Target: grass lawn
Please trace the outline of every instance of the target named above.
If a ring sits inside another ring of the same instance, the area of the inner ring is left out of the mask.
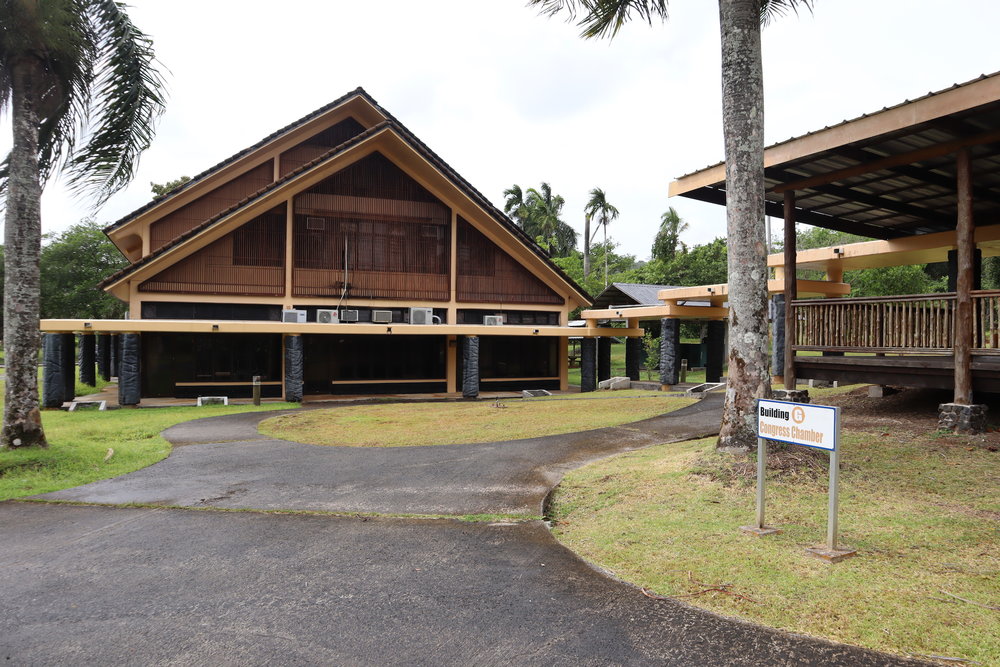
[[[124,474],[150,465],[166,457],[172,448],[158,433],[175,424],[193,419],[256,410],[288,409],[298,404],[268,403],[258,408],[253,405],[124,409],[101,412],[94,411],[70,412],[47,410],[42,412],[43,423],[50,446],[46,449],[20,449],[0,451],[0,500],[54,491]],[[78,384],[78,395],[93,393],[94,389]],[[115,451],[109,460],[105,460],[109,447]],[[0,382],[0,398],[4,386]]]
[[[900,654],[949,657],[1000,665],[1000,559],[1000,501],[997,453],[940,435],[843,433],[839,541],[858,550],[859,556],[831,565],[807,555],[803,548],[823,542],[826,530],[827,477],[826,456],[815,457],[811,468],[769,474],[767,521],[785,532],[760,539],[738,531],[754,519],[755,487],[753,479],[733,474],[732,457],[714,452],[714,439],[660,446],[600,461],[569,473],[555,493],[551,511],[557,538],[583,557],[642,587],[707,609],[775,627]],[[720,585],[732,594],[706,591]],[[951,596],[994,607],[989,609]]]
[[[343,407],[279,416],[263,421],[258,429],[263,433],[281,438],[293,433],[296,441],[319,445],[374,447],[394,447],[457,444],[512,440],[579,431],[622,424],[659,415],[692,403],[693,399],[666,396],[659,392],[637,392],[627,397],[619,397],[617,392],[610,396],[588,394],[584,396],[503,400],[501,409],[489,401],[466,402],[404,403]]]

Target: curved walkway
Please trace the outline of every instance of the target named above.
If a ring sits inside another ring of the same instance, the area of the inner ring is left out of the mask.
[[[593,569],[555,541],[541,521],[478,523],[455,521],[81,506],[0,502],[0,588],[0,653],[12,664],[448,664],[881,665],[914,664],[895,657],[775,631],[717,616],[672,600],[656,600]],[[466,514],[480,511],[538,513],[546,492],[568,468],[613,452],[717,431],[720,396],[671,414],[624,427],[499,444],[389,449],[324,448],[266,439],[255,432],[259,414],[201,420],[171,428],[166,435],[178,446],[165,462],[123,477],[43,497],[98,502],[158,502],[196,507],[321,509]]]
[[[541,515],[544,498],[567,471],[595,458],[650,445],[717,434],[722,396],[717,393],[673,413],[618,427],[498,443],[386,448],[326,447],[272,439],[257,432],[258,422],[281,413],[269,412],[245,413],[192,421],[169,428],[162,435],[176,446],[168,459],[134,473],[42,496],[49,499],[108,504],[134,503],[236,509],[272,509],[419,514],[508,514]]]

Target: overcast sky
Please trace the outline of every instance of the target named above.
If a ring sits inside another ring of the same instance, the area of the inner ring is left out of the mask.
[[[710,0],[671,0],[669,23],[628,25],[614,41],[579,39],[576,26],[539,16],[521,0],[381,0],[375,3],[338,0],[131,0],[133,21],[154,38],[158,58],[167,70],[170,98],[153,147],[144,154],[136,180],[95,214],[101,223],[110,223],[150,200],[149,184],[199,172],[360,85],[499,207],[504,189],[515,183],[529,188],[547,180],[566,200],[563,219],[581,231],[588,190],[600,186],[622,215],[608,230],[624,251],[646,259],[662,212],[673,205],[691,227],[681,239],[695,245],[726,234],[723,208],[666,195],[670,180],[723,159],[717,3]],[[1000,69],[995,28],[1000,24],[1000,3],[989,0],[816,0],[815,14],[789,15],[764,30],[766,141],[770,144]],[[58,231],[88,215],[88,204],[68,197],[58,182],[51,182],[43,200],[43,230]],[[10,147],[9,117],[0,122],[0,151]]]

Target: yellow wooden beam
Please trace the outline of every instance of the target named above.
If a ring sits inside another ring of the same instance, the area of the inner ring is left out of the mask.
[[[570,336],[642,336],[642,330],[638,328],[588,327],[572,327],[517,325],[487,326],[483,325],[430,325],[349,323],[331,324],[313,323],[294,323],[270,321],[196,320],[121,320],[47,319],[41,321],[40,331],[47,333],[68,333],[72,332],[109,333],[173,332],[180,333],[261,333],[294,334],[371,335],[432,335],[565,337]]]

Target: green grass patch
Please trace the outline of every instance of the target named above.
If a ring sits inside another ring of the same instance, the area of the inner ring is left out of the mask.
[[[986,605],[1000,606],[1000,496],[997,492],[999,454],[929,436],[843,434],[839,541],[858,550],[859,556],[831,566],[806,554],[803,548],[824,542],[826,525],[827,481],[826,456],[815,457],[811,466],[771,473],[768,485],[768,523],[782,528],[784,533],[760,539],[741,533],[738,526],[753,523],[755,502],[754,477],[733,474],[734,457],[714,452],[714,439],[664,445],[600,461],[569,473],[556,491],[551,509],[557,539],[589,560],[640,586],[718,612],[779,628],[900,654],[949,656],[987,664],[1000,664],[1000,612],[953,599],[948,593]],[[751,600],[705,589],[720,585]],[[753,459],[745,456],[740,465],[752,471]]]
[[[422,403],[401,403],[353,406],[311,411],[275,417],[261,422],[259,431],[268,435],[318,445],[374,447],[421,446],[503,441],[558,434],[616,425],[656,416],[692,403],[693,399],[666,396],[659,392],[645,392],[645,396],[616,397],[617,392],[606,397],[565,399],[558,397],[543,399],[517,399],[500,401],[501,408],[493,401]]]
[[[288,409],[299,405],[283,403],[270,403],[257,407],[250,405],[230,406],[180,407],[73,412],[43,411],[42,418],[49,445],[48,449],[28,448],[0,451],[0,500],[50,492],[132,472],[161,460],[169,454],[172,446],[158,434],[167,427],[193,419],[258,410]],[[109,448],[114,450],[113,455],[105,461]]]

